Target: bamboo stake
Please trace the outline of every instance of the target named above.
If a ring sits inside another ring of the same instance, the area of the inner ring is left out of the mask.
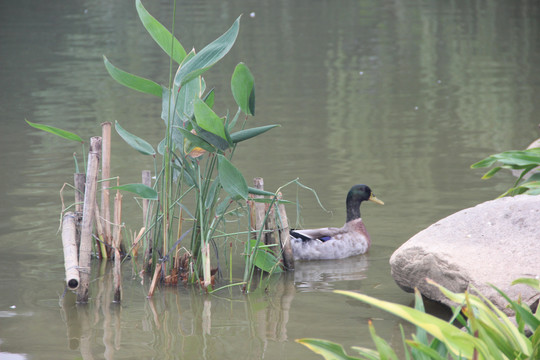
[[[109,180],[105,180],[110,178],[110,168],[111,146],[111,122],[105,122],[101,124],[102,128],[102,170],[101,177],[102,181],[101,206],[101,212],[103,219],[100,219],[104,233],[105,243],[107,246],[107,255],[110,255],[111,243],[111,238],[112,240],[110,221],[111,216],[110,211]],[[107,256],[103,257],[107,259]]]
[[[283,255],[283,260],[285,269],[290,271],[295,269],[294,261],[294,257],[291,244],[289,232],[289,226],[284,204],[280,203],[282,204],[278,204],[278,209],[279,217],[281,222],[280,237],[280,241],[282,249]],[[282,194],[278,192],[278,200],[282,200]]]
[[[76,241],[76,215],[72,212],[68,212],[64,214],[62,224],[62,238],[64,254],[64,262],[67,286],[71,290],[76,290],[79,286],[80,278],[79,280],[78,259],[78,251]]]
[[[91,263],[92,235],[92,227],[95,213],[94,208],[96,200],[96,194],[98,171],[101,148],[101,137],[92,137],[90,141],[90,148],[88,158],[86,183],[85,187],[84,206],[83,217],[81,229],[81,242],[79,256],[80,286],[78,290],[77,299],[78,303],[88,303]]]
[[[121,224],[122,202],[122,196],[119,190],[117,190],[115,198],[114,207],[114,254],[114,268],[113,275],[115,292],[114,293],[114,298],[113,302],[117,303],[121,302],[121,288],[122,284],[121,277],[121,256],[120,252],[121,240]]]
[[[82,212],[84,198],[85,188],[86,175],[83,173],[75,173],[74,176],[75,198],[75,211],[79,213]]]

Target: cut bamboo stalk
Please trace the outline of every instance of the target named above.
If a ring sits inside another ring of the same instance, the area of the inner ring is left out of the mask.
[[[101,211],[102,219],[100,219],[104,233],[105,244],[107,245],[107,254],[110,255],[111,243],[111,230],[110,221],[111,217],[110,210],[109,182],[110,174],[111,141],[111,122],[105,122],[101,124],[102,128],[102,166],[101,179],[103,180],[101,184],[102,188],[101,199]]]
[[[281,224],[280,233],[280,241],[282,249],[283,257],[283,261],[285,269],[291,271],[295,269],[294,261],[294,257],[291,244],[289,230],[289,226],[284,204],[278,204],[278,211]],[[282,200],[282,194],[278,192],[278,200]]]
[[[64,255],[64,262],[66,278],[66,284],[70,290],[75,290],[79,287],[80,277],[79,279],[78,258],[78,252],[76,240],[76,215],[72,212],[68,212],[64,214],[62,224],[62,239]]]
[[[74,176],[75,198],[75,211],[80,213],[82,211],[84,198],[85,188],[86,175],[83,173],[75,173]]]
[[[156,264],[156,265],[150,288],[147,297],[150,298],[153,296],[161,270],[162,264]]]
[[[121,289],[122,285],[121,276],[121,256],[120,252],[121,240],[121,224],[122,202],[122,196],[119,190],[117,190],[115,198],[114,207],[114,250],[114,269],[113,273],[114,285],[114,298],[113,302],[117,303],[121,303]]]
[[[95,212],[94,208],[96,201],[96,195],[98,172],[101,149],[101,137],[92,137],[90,141],[90,148],[88,157],[87,172],[85,188],[84,204],[83,217],[81,229],[81,241],[79,253],[80,286],[78,290],[77,299],[77,303],[88,303],[91,266],[92,232],[93,223]]]

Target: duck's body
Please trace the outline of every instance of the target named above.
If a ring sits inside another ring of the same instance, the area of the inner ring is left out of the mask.
[[[373,195],[370,188],[365,185],[356,185],[352,187],[347,196],[347,220],[344,226],[340,228],[326,228],[299,230],[290,230],[291,243],[295,259],[300,260],[333,259],[339,259],[361,254],[367,252],[371,244],[371,240],[365,226],[362,221],[359,208],[362,201],[369,200],[380,204],[384,203]]]

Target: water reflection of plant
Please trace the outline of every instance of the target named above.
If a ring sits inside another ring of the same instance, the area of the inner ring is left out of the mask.
[[[142,154],[154,156],[156,182],[153,186],[159,194],[159,199],[153,203],[153,214],[148,214],[146,220],[145,265],[154,275],[154,283],[160,275],[174,284],[180,272],[185,272],[185,281],[198,282],[206,289],[214,282],[210,264],[211,248],[215,236],[224,234],[225,217],[235,212],[249,210],[249,193],[271,196],[271,206],[276,203],[276,196],[272,193],[249,188],[242,174],[231,162],[238,143],[257,136],[277,126],[271,125],[246,129],[247,119],[255,114],[255,100],[254,79],[248,67],[242,63],[237,65],[232,75],[231,90],[239,109],[233,117],[228,113],[222,118],[213,111],[214,89],[207,91],[205,81],[202,75],[227,54],[235,42],[239,30],[240,16],[224,34],[198,52],[194,50],[188,53],[174,36],[174,21],[172,33],[147,12],[141,2],[137,0],[136,8],[144,27],[170,58],[169,83],[167,87],[126,72],[116,67],[104,56],[104,62],[109,74],[119,83],[135,90],[161,97],[162,101],[161,116],[165,124],[165,136],[157,147],[157,152],[162,155],[161,168],[157,166],[155,159],[156,150],[149,143],[125,130],[117,123],[116,130],[131,146]],[[249,228],[245,248],[246,267],[243,284],[249,282],[252,276],[258,252],[275,264],[279,261],[269,252],[261,249],[259,240],[251,247]],[[181,257],[179,249],[184,247],[183,238],[190,239],[190,250]],[[189,209],[182,204],[189,198],[195,202],[195,208]],[[227,197],[219,197],[222,189],[227,193]],[[180,65],[173,74],[173,63]]]
[[[476,296],[468,292],[457,294],[429,280],[432,285],[437,286],[443,294],[458,305],[453,308],[453,317],[447,322],[429,314],[425,313],[421,295],[417,290],[415,294],[415,308],[376,299],[366,295],[348,291],[335,291],[338,293],[346,295],[389,312],[416,325],[417,330],[411,341],[406,339],[402,328],[403,348],[407,359],[502,359],[540,359],[540,313],[537,308],[533,309],[519,300],[514,302],[502,291],[494,287],[499,294],[506,299],[508,305],[516,314],[515,323],[485,297],[480,294]],[[386,341],[377,335],[371,321],[369,325],[372,338],[376,346],[376,350],[354,347],[361,357],[348,356],[341,345],[326,340],[314,339],[302,339],[296,340],[327,359],[398,359],[396,353]],[[518,279],[512,284],[525,284],[540,292],[540,279]],[[463,325],[462,329],[453,325],[454,320]],[[429,333],[433,339],[427,338]]]

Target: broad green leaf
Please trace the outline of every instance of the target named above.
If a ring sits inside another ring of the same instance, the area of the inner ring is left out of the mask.
[[[214,202],[214,200],[219,194],[219,188],[220,184],[219,181],[219,177],[216,177],[216,178],[212,183],[210,187],[206,196],[205,203],[205,208],[207,209],[211,208]]]
[[[492,177],[494,175],[500,170],[503,168],[501,167],[495,167],[493,168],[485,174],[483,175],[482,179],[488,179]]]
[[[223,151],[227,150],[230,146],[226,139],[224,139],[221,137],[203,129],[200,127],[195,123],[193,127],[194,127],[196,131],[198,136],[202,138],[209,143],[220,150]]]
[[[214,102],[215,92],[213,87],[202,99],[210,108],[213,108]]]
[[[221,36],[205,47],[192,58],[181,66],[175,77],[174,83],[176,87],[180,87],[187,82],[200,75],[206,71],[229,52],[238,36],[240,17],[238,17],[231,27]]]
[[[369,326],[370,334],[382,359],[394,360],[398,360],[397,356],[393,350],[387,342],[376,334],[375,329],[371,321],[369,321]]]
[[[261,134],[276,127],[280,127],[281,126],[276,124],[274,125],[270,125],[253,128],[242,130],[231,134],[231,139],[233,143],[237,143],[252,138]]]
[[[471,165],[471,168],[480,168],[492,166],[497,160],[491,156]]]
[[[118,134],[132,147],[144,155],[150,155],[155,156],[156,153],[152,146],[145,140],[127,131],[121,127],[117,120],[115,123],[115,128]]]
[[[160,97],[162,96],[162,87],[158,84],[150,80],[131,74],[120,69],[115,66],[103,55],[105,66],[110,75],[119,83],[125,86],[130,88],[141,92],[151,94]]]
[[[227,139],[224,126],[223,121],[203,100],[197,99],[194,103],[194,112],[197,124],[203,129],[211,133],[219,136],[225,140]]]
[[[250,194],[266,196],[275,196],[275,194],[271,192],[254,188],[252,187],[248,187],[248,190]]]
[[[234,70],[231,80],[231,88],[235,101],[244,113],[248,115],[255,115],[255,97],[254,78],[249,69],[244,63],[239,63]]]
[[[71,132],[64,130],[51,126],[39,124],[31,122],[26,119],[24,120],[31,126],[40,130],[45,131],[50,133],[61,137],[68,140],[76,141],[82,143],[84,142],[79,136]]]
[[[236,167],[224,156],[220,154],[218,156],[218,171],[221,185],[225,190],[231,197],[232,199],[237,200],[242,199],[247,200],[248,194],[248,187],[244,177]]]
[[[335,293],[346,295],[371,305],[382,309],[404,319],[417,326],[421,327],[433,336],[445,343],[450,351],[456,355],[460,354],[471,359],[475,348],[479,349],[483,355],[487,353],[486,345],[483,342],[469,334],[464,332],[450,324],[436,317],[408,307],[403,305],[380,300],[361,294],[348,291],[344,291],[334,290]]]
[[[325,340],[319,339],[314,339],[305,338],[301,339],[296,339],[295,341],[305,346],[317,354],[321,355],[327,360],[360,360],[359,358],[353,357],[346,354],[344,350],[342,345]]]
[[[135,194],[142,198],[152,200],[157,200],[158,196],[157,192],[152,188],[146,185],[137,183],[138,184],[128,184],[117,186],[111,187],[108,189],[114,190],[127,191]]]
[[[172,36],[170,32],[158,21],[145,9],[140,0],[136,0],[136,8],[140,19],[144,26],[151,36],[162,49],[178,63],[180,64],[186,55],[186,52],[178,40]],[[171,49],[171,42],[172,44],[172,52]]]
[[[187,130],[182,128],[176,128],[184,137],[188,141],[184,145],[184,151],[187,155],[194,147],[199,147],[211,153],[215,152],[215,148],[199,136],[194,134]]]
[[[254,264],[256,266],[260,269],[268,273],[275,273],[283,271],[279,265],[279,260],[274,255],[267,251],[259,249],[255,255]]]
[[[521,278],[514,280],[512,283],[512,285],[520,284],[524,284],[527,285],[540,292],[540,281],[539,279],[527,278]]]
[[[231,197],[229,196],[228,196],[223,200],[216,206],[215,215],[218,217],[223,215],[227,210],[232,201]]]
[[[529,355],[532,351],[531,346],[524,335],[520,333],[515,326],[502,311],[497,308],[494,304],[481,294],[479,294],[482,298],[465,293],[454,293],[431,280],[427,278],[427,282],[435,286],[449,299],[457,303],[466,304],[468,308],[471,307],[475,308],[474,317],[470,317],[471,321],[476,319],[492,330],[498,335],[511,341],[513,347],[520,350],[524,354]]]

